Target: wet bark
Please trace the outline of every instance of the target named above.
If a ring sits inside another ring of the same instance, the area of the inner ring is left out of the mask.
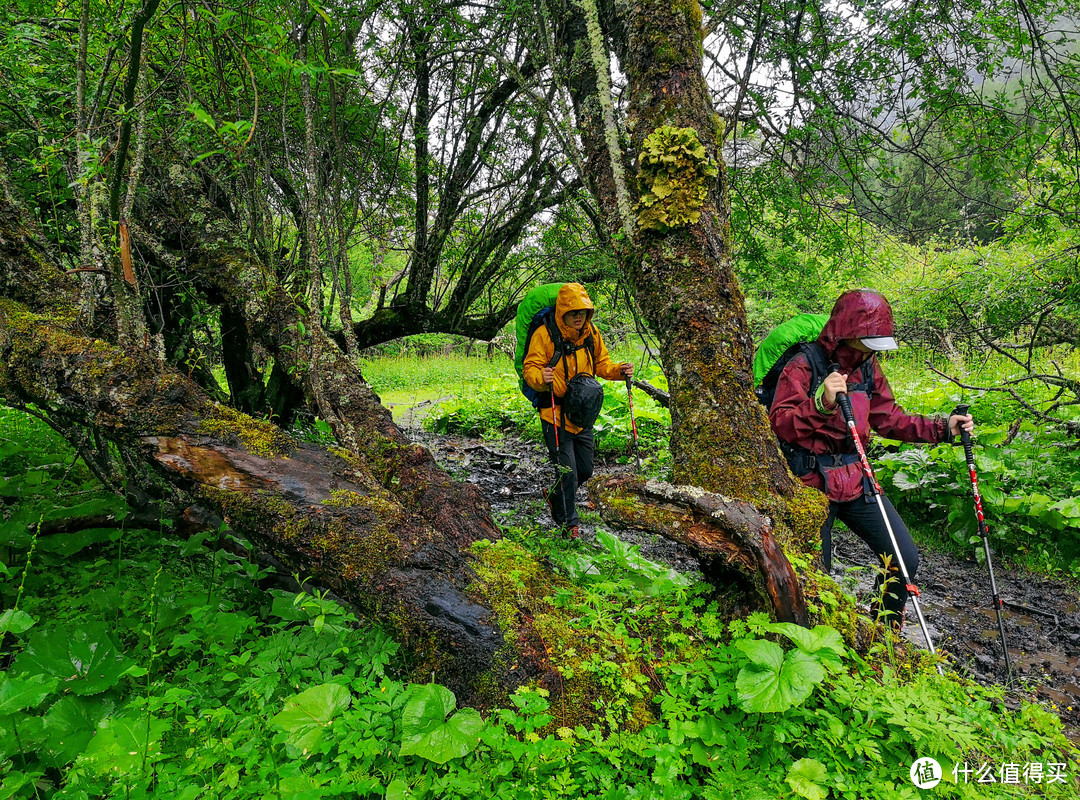
[[[193,500],[226,518],[231,526],[283,564],[389,624],[421,657],[417,668],[469,697],[490,669],[504,637],[491,612],[465,591],[474,580],[468,550],[473,541],[499,537],[486,503],[474,486],[455,483],[436,466],[428,450],[408,442],[355,370],[315,325],[308,345],[288,336],[295,331],[296,310],[276,295],[235,304],[244,314],[249,333],[257,327],[308,396],[332,421],[346,447],[327,449],[297,442],[279,428],[212,401],[195,382],[141,350],[86,337],[78,327],[73,279],[61,273],[5,201],[0,200],[0,400],[15,407],[35,406],[86,452],[89,440],[106,439],[119,450],[131,483],[185,503]],[[252,259],[189,237],[193,266],[220,271],[221,288],[240,298]],[[251,313],[263,314],[253,326]]]
[[[753,344],[746,321],[744,299],[733,270],[728,193],[718,136],[720,121],[713,108],[702,72],[702,12],[697,0],[636,0],[627,7],[598,4],[601,24],[626,76],[628,104],[625,128],[619,131],[620,151],[635,215],[631,236],[620,235],[617,187],[601,105],[611,99],[598,96],[596,77],[584,15],[577,3],[557,3],[561,79],[570,92],[585,156],[586,183],[598,202],[645,321],[660,344],[661,361],[669,386],[672,423],[671,444],[674,482],[746,502],[772,519],[785,546],[803,549],[815,540],[824,517],[825,499],[794,480],[778,450],[764,411],[752,393]],[[728,528],[717,533],[733,551],[729,561],[762,587],[771,579],[760,552]],[[659,177],[646,158],[649,152],[668,147],[673,134],[689,144],[663,153],[678,159],[687,169]],[[777,547],[776,564],[785,557]],[[792,593],[795,607],[802,600]]]

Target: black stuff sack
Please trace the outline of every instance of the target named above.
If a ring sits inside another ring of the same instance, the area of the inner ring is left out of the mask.
[[[569,380],[566,392],[562,398],[561,405],[563,413],[570,422],[584,429],[588,429],[592,427],[599,415],[603,402],[604,394],[602,385],[591,375],[587,373],[579,373]]]

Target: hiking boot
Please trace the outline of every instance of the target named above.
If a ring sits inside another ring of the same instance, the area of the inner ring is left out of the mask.
[[[554,508],[552,494],[549,489],[543,487],[542,492],[543,498],[548,508],[549,514],[554,522],[561,527],[561,523],[557,519]]]

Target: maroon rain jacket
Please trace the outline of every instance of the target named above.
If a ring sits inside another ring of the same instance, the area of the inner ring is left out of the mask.
[[[843,343],[847,339],[894,336],[891,308],[883,296],[873,291],[857,290],[844,293],[838,299],[818,340],[828,363],[837,363],[848,377],[849,386],[861,382],[860,366],[865,358],[873,358],[873,398],[862,391],[848,392],[860,441],[866,444],[871,428],[886,437],[904,441],[934,443],[948,440],[947,419],[908,414],[899,406],[874,354],[861,352]],[[781,440],[807,449],[815,454],[856,453],[839,406],[827,407],[823,414],[809,393],[812,375],[806,356],[799,354],[788,363],[779,378],[769,416],[773,431]],[[863,494],[862,467],[857,462],[826,470],[828,486],[818,470],[799,476],[804,483],[825,492],[829,500],[843,502],[855,500]]]

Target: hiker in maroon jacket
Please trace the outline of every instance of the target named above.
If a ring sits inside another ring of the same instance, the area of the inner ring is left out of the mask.
[[[882,558],[889,557],[890,577],[881,610],[894,626],[901,626],[908,590],[897,574],[898,564],[882,515],[868,489],[856,450],[836,400],[837,393],[848,393],[859,438],[866,443],[871,429],[889,438],[910,442],[938,443],[951,440],[962,429],[973,430],[972,416],[932,417],[908,414],[898,404],[874,353],[896,349],[891,308],[882,294],[867,290],[847,291],[838,298],[817,342],[827,364],[838,364],[841,370],[826,376],[811,396],[812,370],[806,355],[796,355],[785,367],[779,379],[769,415],[772,429],[790,453],[797,453],[792,469],[804,483],[825,492],[829,500],[829,516],[822,530],[823,558],[827,571],[831,566],[831,528],[838,517]],[[918,567],[919,555],[907,528],[886,496],[881,496],[911,580]],[[880,574],[874,588],[878,597],[882,579]]]

